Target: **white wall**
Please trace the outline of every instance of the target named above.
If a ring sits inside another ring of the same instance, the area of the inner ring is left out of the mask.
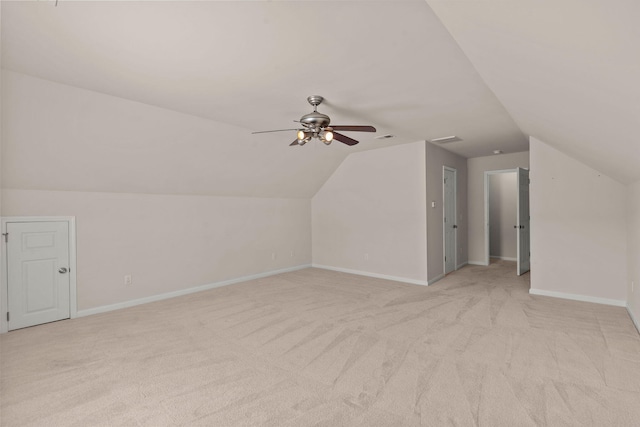
[[[310,199],[233,198],[229,197],[158,195],[86,192],[18,190],[6,189],[3,193],[3,216],[75,216],[77,229],[77,287],[79,311],[123,302],[249,275],[311,263]],[[125,274],[132,274],[132,286],[124,286]],[[277,254],[276,260],[272,260],[273,251]]]
[[[467,224],[467,160],[431,143],[426,143],[426,176],[427,206],[427,231],[428,277],[430,282],[439,279],[444,274],[443,223],[443,166],[453,167],[457,170],[457,242],[457,266],[465,265],[468,259],[467,240],[468,229]],[[436,208],[431,206],[435,200]]]
[[[484,172],[487,171],[513,169],[519,167],[529,169],[529,152],[515,153],[473,158],[467,160],[468,172],[468,237],[469,263],[480,264],[484,264],[486,259],[484,193]]]
[[[489,202],[490,236],[490,256],[510,260],[515,260],[517,256],[517,235],[514,226],[517,222],[517,173],[499,173],[489,175]]]
[[[4,136],[4,122],[2,112],[2,99],[3,93],[2,89],[4,85],[2,83],[2,75],[3,71],[2,66],[2,56],[0,53],[0,190],[2,189],[2,151]],[[0,242],[0,259],[4,259],[4,244]],[[0,212],[0,216],[2,216],[2,191],[0,191]],[[0,262],[0,273],[1,277],[5,277],[5,275]],[[0,306],[1,308],[3,303],[2,298],[3,293],[0,289]],[[2,22],[2,5],[0,5],[0,22]],[[0,31],[0,46],[2,46],[2,31]]]
[[[532,137],[530,141],[531,177],[530,193],[531,233],[531,293],[558,293],[566,296],[596,298],[602,302],[623,303],[627,296],[627,238],[626,234],[627,218],[626,189],[622,184],[558,151],[543,142]]]
[[[2,56],[0,53],[0,217],[2,210],[2,196],[1,192],[2,184],[2,153],[3,149],[4,129],[2,110],[3,89],[2,78],[3,73],[2,62]],[[0,243],[0,259],[4,259],[4,245]],[[0,275],[4,278],[4,271],[0,265]],[[0,24],[2,20],[2,7],[0,4]],[[2,31],[0,31],[0,47],[2,44]],[[0,299],[1,299],[2,292],[0,290]],[[2,306],[2,301],[0,300],[0,306]]]
[[[312,199],[313,253],[313,264],[373,274],[391,276],[425,283],[427,279],[426,259],[425,142],[417,142],[350,154]]]
[[[627,295],[628,307],[640,332],[640,233],[640,181],[627,187],[627,197],[628,201],[627,220],[628,252],[628,286]],[[630,282],[634,282],[633,290]]]
[[[2,110],[2,101],[4,98],[4,93],[3,75],[4,71],[2,67],[2,56],[0,53],[0,217],[2,214],[2,179],[3,171],[2,162],[3,144],[5,131],[3,111]],[[5,255],[4,250],[5,246],[4,243],[0,243],[0,259],[4,259]],[[0,273],[1,277],[5,277],[5,273],[0,262]],[[3,293],[0,289],[0,308],[4,302],[1,301]],[[2,5],[0,5],[0,24],[2,20]],[[0,31],[0,47],[2,44],[2,31]],[[4,316],[4,313],[0,314]]]

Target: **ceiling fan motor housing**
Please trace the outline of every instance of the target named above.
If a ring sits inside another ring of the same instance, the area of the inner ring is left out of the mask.
[[[308,129],[316,134],[322,131],[322,129],[328,126],[330,122],[330,119],[327,115],[317,112],[317,106],[323,102],[324,98],[318,95],[312,95],[307,98],[307,100],[314,108],[313,112],[305,115],[300,119],[300,123],[304,125]]]
[[[314,129],[317,133],[321,129],[327,127],[330,123],[330,118],[326,115],[315,111],[305,115],[300,119],[300,123],[309,128]]]

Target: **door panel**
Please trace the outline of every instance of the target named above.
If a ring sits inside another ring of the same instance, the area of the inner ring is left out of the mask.
[[[63,221],[52,221],[48,222],[23,222],[7,223],[7,231],[9,235],[7,246],[8,291],[9,330],[17,329],[63,319],[70,317],[69,237],[68,223]]]
[[[56,278],[54,274],[57,264],[57,259],[46,259],[42,260],[24,261],[22,265],[23,290],[25,299],[25,314],[35,313],[46,310],[55,309],[57,302],[57,286],[54,286]]]
[[[444,213],[443,211],[444,249],[444,274],[448,274],[456,269],[456,181],[456,171],[453,169],[445,168],[443,171],[443,205]]]
[[[530,270],[530,223],[529,200],[529,170],[517,168],[518,184],[517,227],[517,246],[518,250],[517,259],[517,273],[520,275]]]

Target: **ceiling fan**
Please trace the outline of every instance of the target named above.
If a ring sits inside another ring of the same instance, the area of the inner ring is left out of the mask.
[[[346,125],[340,125],[330,126],[330,117],[317,111],[317,106],[321,104],[324,98],[318,95],[311,95],[306,100],[314,107],[314,111],[301,117],[297,122],[301,124],[302,128],[287,129],[253,132],[251,134],[255,134],[272,132],[293,131],[297,131],[297,137],[289,146],[299,145],[302,146],[313,138],[319,139],[328,146],[334,139],[351,146],[360,143],[358,141],[335,131],[375,132],[376,128],[372,126]]]

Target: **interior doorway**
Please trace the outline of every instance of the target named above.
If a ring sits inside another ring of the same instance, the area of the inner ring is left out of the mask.
[[[519,276],[530,269],[530,244],[529,197],[529,170],[521,168],[490,171],[485,171],[485,265],[489,265],[492,258],[517,262],[516,271]]]

